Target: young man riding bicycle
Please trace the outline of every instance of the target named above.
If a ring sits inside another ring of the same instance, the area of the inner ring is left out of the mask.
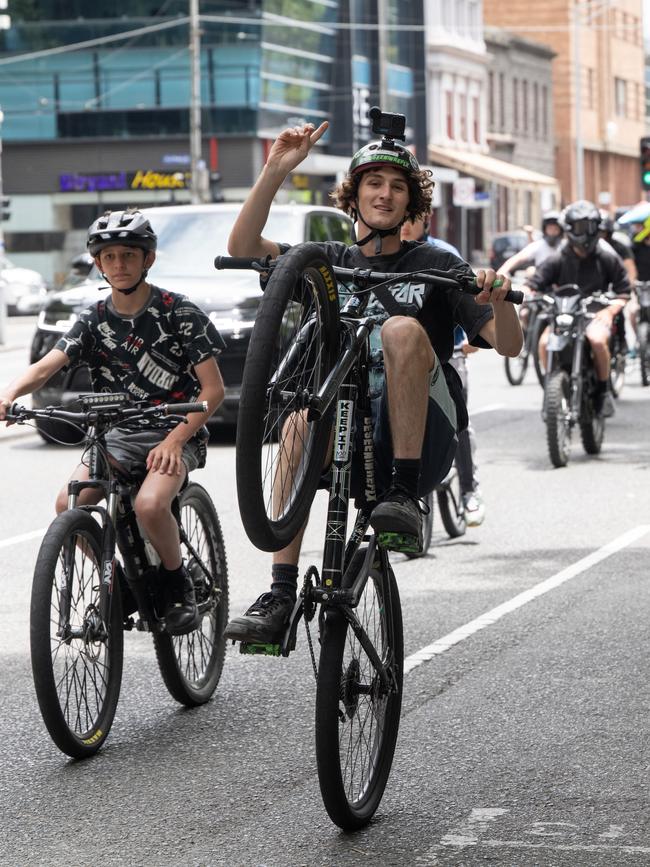
[[[216,359],[224,343],[208,317],[184,296],[167,292],[147,282],[146,277],[156,258],[157,237],[147,218],[136,210],[107,212],[93,223],[88,232],[87,247],[112,294],[83,311],[72,327],[47,354],[0,392],[0,420],[4,419],[10,406],[17,398],[43,386],[55,373],[69,364],[86,363],[89,367],[94,391],[128,393],[134,401],[148,401],[153,403],[207,401],[208,412],[188,415],[186,421],[170,431],[145,430],[141,432],[114,430],[106,436],[110,457],[128,471],[145,468],[146,474],[135,501],[136,516],[161,560],[159,577],[167,589],[166,626],[171,634],[184,634],[196,628],[199,618],[192,581],[182,561],[177,524],[171,512],[171,504],[185,482],[188,472],[201,464],[205,446],[205,422],[223,400],[224,388]],[[100,494],[86,488],[79,497],[79,506],[98,502]],[[56,509],[59,513],[67,509],[67,484],[57,496]],[[88,480],[88,467],[82,462],[71,475],[74,480]]]
[[[453,353],[455,324],[461,325],[474,345],[496,348],[502,354],[517,356],[523,340],[517,314],[505,296],[511,284],[494,287],[495,271],[478,271],[477,282],[482,292],[475,298],[450,290],[427,291],[416,279],[390,288],[395,299],[407,298],[405,315],[387,315],[380,330],[385,378],[376,402],[374,437],[377,478],[383,497],[372,513],[371,525],[378,534],[394,539],[393,550],[399,550],[403,538],[422,540],[422,517],[418,498],[431,491],[449,470],[457,445],[457,418],[465,411],[451,396],[446,377],[454,377],[446,364]],[[358,244],[351,248],[335,241],[321,244],[334,266],[372,268],[386,272],[411,272],[431,268],[471,273],[469,265],[451,253],[415,242],[402,243],[399,230],[405,221],[430,213],[432,183],[429,172],[421,170],[413,154],[401,144],[384,139],[361,148],[353,158],[348,173],[332,195],[339,207],[355,218]],[[278,257],[287,246],[261,236],[273,199],[289,172],[299,165],[329,126],[326,121],[316,130],[311,123],[284,130],[273,144],[266,164],[242,208],[229,239],[228,249],[232,256]],[[302,531],[287,547],[273,555],[271,592],[261,595],[242,617],[233,619],[225,631],[226,637],[246,642],[274,643],[282,636],[296,597]]]

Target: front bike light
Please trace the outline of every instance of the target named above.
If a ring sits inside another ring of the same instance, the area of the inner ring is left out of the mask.
[[[556,316],[556,323],[559,327],[564,328],[568,328],[572,326],[574,318],[571,314],[561,313]]]

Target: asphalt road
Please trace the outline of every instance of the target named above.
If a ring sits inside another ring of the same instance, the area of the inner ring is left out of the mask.
[[[530,374],[521,388],[508,386],[499,357],[483,351],[472,359],[470,401],[478,440],[481,484],[488,510],[484,524],[452,542],[437,521],[430,556],[414,561],[392,557],[404,608],[407,670],[402,721],[395,762],[384,799],[371,826],[346,836],[330,823],[322,807],[315,769],[313,727],[315,685],[304,636],[289,660],[242,657],[231,647],[214,701],[194,711],[183,710],[166,694],[147,635],[126,635],[124,681],[116,719],[106,747],[94,759],[74,763],[56,750],[42,725],[33,690],[28,647],[28,617],[31,574],[42,532],[52,517],[54,495],[76,462],[76,451],[44,445],[35,433],[14,428],[0,432],[0,461],[4,495],[0,501],[0,865],[215,865],[233,867],[319,867],[470,865],[603,867],[650,864],[648,628],[650,389],[642,389],[633,366],[599,458],[587,458],[577,440],[568,469],[551,469],[540,415],[541,391]],[[223,526],[229,560],[232,612],[240,612],[267,586],[268,557],[251,547],[240,526],[234,490],[234,448],[227,437],[210,447],[207,468],[195,474],[213,495]],[[0,348],[0,381],[16,374],[24,362],[32,322],[11,320],[8,344]],[[306,538],[301,569],[318,560],[322,547],[324,502],[317,500]]]

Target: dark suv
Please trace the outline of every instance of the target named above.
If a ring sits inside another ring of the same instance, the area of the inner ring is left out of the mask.
[[[227,345],[218,359],[226,390],[224,401],[209,421],[210,426],[235,423],[245,356],[261,293],[258,275],[252,271],[216,271],[213,263],[216,255],[227,254],[226,242],[241,204],[212,204],[172,206],[145,210],[158,236],[157,258],[148,279],[162,288],[186,295],[208,313]],[[265,237],[292,245],[306,241],[338,240],[347,243],[353,243],[353,222],[342,212],[333,208],[294,204],[273,206],[264,231]],[[95,269],[86,281],[71,289],[52,294],[40,315],[31,348],[31,363],[39,360],[73,324],[79,312],[110,291]],[[39,408],[51,405],[75,406],[79,394],[92,391],[87,366],[81,365],[60,371],[42,388],[32,394],[33,406]],[[80,433],[59,422],[38,420],[38,429],[44,439],[54,438],[67,443],[80,442]]]
[[[529,235],[523,230],[515,230],[508,232],[500,233],[494,236],[492,240],[491,248],[489,252],[489,261],[490,267],[496,270],[508,259],[516,253],[520,252],[529,242]],[[533,240],[541,239],[542,233],[538,230],[533,231]]]

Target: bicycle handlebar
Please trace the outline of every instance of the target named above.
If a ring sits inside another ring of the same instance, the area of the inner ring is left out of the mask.
[[[30,409],[13,402],[6,416],[6,420],[19,423],[36,418],[50,418],[72,422],[81,426],[93,424],[101,417],[106,418],[111,418],[117,422],[157,416],[185,415],[192,413],[205,413],[208,409],[207,401],[170,404],[161,404],[145,407],[137,407],[108,403],[83,411],[77,411],[65,410],[60,407],[52,406],[41,409]]]
[[[231,269],[253,269],[257,271],[267,270],[271,262],[274,261],[270,255],[262,258],[250,257],[239,257],[217,256],[214,260],[214,266],[216,270]]]
[[[368,285],[395,282],[406,277],[413,277],[423,282],[444,287],[457,288],[474,295],[478,294],[481,290],[475,283],[476,278],[465,275],[450,276],[454,272],[436,272],[432,270],[405,274],[394,272],[380,272],[367,269],[354,268],[354,269],[332,266],[332,270],[337,277],[347,277],[367,283]],[[215,268],[220,270],[225,269],[244,269],[251,268],[257,271],[266,271],[277,261],[268,256],[263,258],[217,256],[214,261]],[[515,304],[521,304],[524,300],[524,293],[519,290],[509,290],[505,300]],[[498,288],[503,285],[503,279],[499,278],[493,284],[494,288]]]

